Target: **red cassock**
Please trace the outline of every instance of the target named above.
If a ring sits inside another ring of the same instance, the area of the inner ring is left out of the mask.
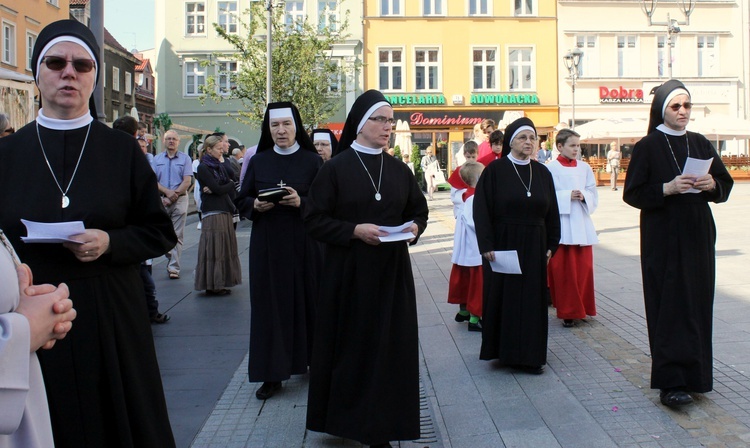
[[[596,310],[594,292],[593,261],[593,246],[561,245],[548,265],[548,282],[553,303],[557,311],[557,317],[561,319],[583,319],[587,316],[596,316]]]

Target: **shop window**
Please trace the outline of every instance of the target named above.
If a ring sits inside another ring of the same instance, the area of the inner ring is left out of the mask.
[[[440,87],[440,71],[439,50],[435,48],[423,49],[415,49],[415,91],[437,91]]]
[[[716,36],[697,36],[698,64],[698,71],[697,75],[700,77],[705,76],[719,76],[719,62]]]
[[[514,91],[529,91],[535,88],[535,77],[533,61],[533,49],[530,47],[511,47],[508,54],[509,76],[509,90]]]
[[[379,49],[379,89],[385,91],[403,90],[402,79],[402,75],[404,70],[403,63],[403,49]]]
[[[486,90],[496,90],[498,84],[497,80],[498,68],[497,48],[475,48],[472,50],[473,70],[473,91]]]
[[[637,37],[634,35],[621,35],[617,37],[618,77],[634,77],[638,76],[639,58],[637,47]]]

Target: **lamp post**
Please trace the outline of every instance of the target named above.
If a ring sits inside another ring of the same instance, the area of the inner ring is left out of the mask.
[[[576,47],[574,50],[568,52],[563,58],[564,63],[569,72],[571,78],[572,94],[572,116],[571,129],[575,129],[575,109],[576,103],[575,96],[576,84],[578,76],[578,69],[583,52],[583,51]]]
[[[680,33],[681,29],[678,25],[689,25],[690,16],[695,8],[696,0],[678,0],[678,5],[680,10],[685,17],[685,21],[679,21],[671,18],[668,12],[666,22],[657,22],[653,21],[652,17],[658,5],[658,0],[640,0],[642,12],[648,17],[649,26],[667,26],[667,75],[670,80],[672,77],[672,35]]]

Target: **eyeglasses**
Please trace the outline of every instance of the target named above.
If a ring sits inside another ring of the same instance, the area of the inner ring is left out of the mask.
[[[373,117],[369,117],[368,120],[374,121],[382,125],[386,124],[386,123],[391,126],[395,125],[396,120],[394,118],[390,118],[383,116],[375,116]]]
[[[676,112],[680,110],[683,106],[686,110],[690,110],[693,106],[691,102],[686,102],[681,104],[677,103],[668,106],[672,111]]]
[[[77,73],[89,73],[95,68],[95,61],[91,59],[81,59],[67,60],[61,57],[55,56],[45,56],[43,61],[48,69],[55,71],[60,71],[64,70],[69,62],[70,62]]]
[[[518,135],[514,140],[518,139],[520,141],[524,142],[528,140],[528,141],[532,142],[536,142],[538,139],[536,135]]]

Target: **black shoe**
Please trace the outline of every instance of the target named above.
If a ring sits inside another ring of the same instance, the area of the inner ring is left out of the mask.
[[[457,313],[454,319],[457,322],[462,322],[469,321],[470,319],[470,314],[462,315],[461,313]]]
[[[164,314],[160,313],[155,314],[157,315],[151,317],[150,319],[151,323],[163,324],[170,320],[170,316],[165,313]]]
[[[563,327],[568,328],[574,327],[574,321],[571,319],[565,319],[563,322]]]
[[[693,402],[693,398],[686,392],[682,390],[677,390],[673,389],[669,390],[662,389],[660,393],[660,400],[663,405],[670,407],[675,407],[689,404]]]
[[[388,441],[387,443],[383,443],[379,444],[370,445],[370,448],[391,448],[392,446]]]
[[[277,391],[281,389],[282,385],[281,382],[264,382],[262,386],[256,391],[256,398],[260,400],[265,400],[271,398]]]
[[[473,332],[482,332],[482,323],[480,319],[477,323],[473,323],[469,322],[468,327],[468,331]]]
[[[544,370],[544,366],[543,365],[535,366],[530,366],[518,365],[514,367],[516,368],[516,369],[528,374],[539,375],[543,374]]]

